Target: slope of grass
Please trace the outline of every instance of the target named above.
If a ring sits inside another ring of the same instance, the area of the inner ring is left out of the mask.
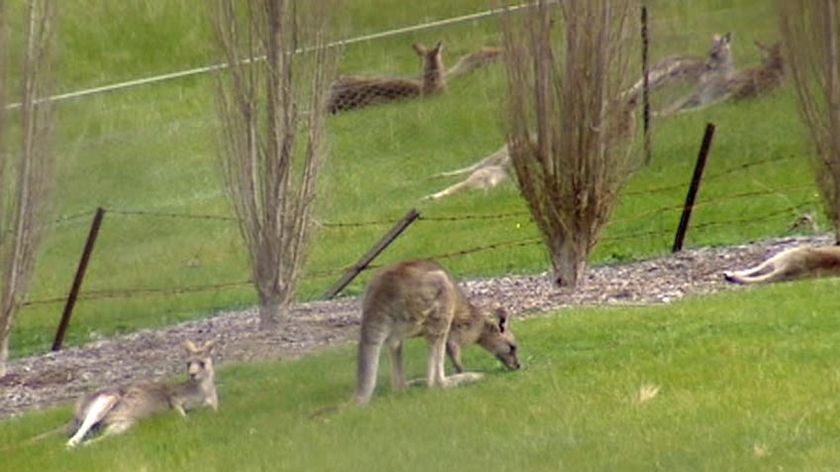
[[[67,407],[0,423],[0,444],[12,447],[4,452],[4,467],[10,470],[328,470],[546,470],[829,470],[838,463],[840,371],[835,360],[840,356],[840,320],[831,294],[840,288],[836,279],[757,288],[686,300],[669,306],[634,308],[578,308],[515,324],[525,369],[510,374],[477,347],[467,351],[466,366],[488,373],[484,382],[445,392],[415,388],[403,394],[392,394],[387,387],[387,372],[380,372],[380,386],[369,408],[344,408],[335,413],[313,417],[313,412],[343,403],[352,392],[355,355],[351,345],[294,362],[228,367],[220,373],[222,406],[218,414],[199,412],[185,421],[172,414],[145,423],[126,435],[67,454],[59,437],[28,445],[21,441],[62,422],[69,414]],[[425,346],[418,340],[408,344],[409,375],[420,377],[424,368]],[[642,385],[659,386],[659,394],[644,403],[638,399]]]
[[[197,76],[58,104],[56,217],[36,269],[30,301],[62,299],[69,288],[94,209],[102,205],[108,211],[66,342],[71,345],[113,334],[200,317],[216,310],[255,303],[254,289],[238,284],[251,278],[235,223],[227,219],[171,217],[167,214],[231,217],[219,175],[213,77]],[[412,257],[447,256],[442,261],[460,277],[539,272],[548,268],[544,250],[539,244],[505,245],[511,241],[533,240],[539,237],[513,184],[488,192],[465,193],[441,202],[423,202],[421,197],[453,183],[452,179],[430,179],[434,173],[467,165],[502,145],[505,80],[501,67],[493,66],[453,83],[446,94],[421,101],[388,105],[329,118],[332,151],[321,182],[317,217],[321,225],[300,291],[300,299],[315,299],[380,238],[390,225],[415,206],[425,216],[382,256],[381,263]],[[705,122],[716,122],[718,130],[687,245],[721,245],[787,234],[789,225],[801,211],[818,211],[792,89],[786,88],[758,102],[721,106],[655,123],[653,162],[634,175],[591,262],[597,264],[660,255],[669,249]],[[63,91],[213,63],[212,41],[204,12],[188,0],[105,2],[66,1],[61,2],[61,62],[58,88]],[[703,55],[713,32],[736,31],[735,54],[739,65],[758,62],[752,39],[773,40],[775,21],[764,0],[714,1],[697,2],[655,2],[651,4],[654,57],[687,52]],[[497,21],[480,21],[355,44],[342,50],[341,72],[410,76],[420,72],[410,43],[444,41],[448,61],[488,44],[499,44]],[[397,0],[368,0],[342,3],[342,35],[348,37],[486,9],[485,0],[423,2],[407,8]],[[60,302],[26,306],[12,336],[15,357],[47,349],[62,309]],[[366,273],[345,292],[356,295],[364,288]],[[468,215],[505,217],[464,219]],[[472,251],[496,245],[496,250]],[[770,159],[769,164],[747,166]]]

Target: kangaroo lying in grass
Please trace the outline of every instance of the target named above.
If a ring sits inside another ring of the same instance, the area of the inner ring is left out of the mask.
[[[731,51],[731,33],[713,35],[711,47],[705,57],[679,55],[667,57],[650,68],[648,72],[648,87],[651,92],[671,85],[683,83],[694,84],[701,84],[709,82],[718,77],[729,77],[734,71],[733,59]],[[625,94],[625,99],[634,102],[638,102],[643,90],[643,84],[644,78],[640,78]]]
[[[214,370],[211,355],[214,342],[210,341],[198,348],[192,341],[187,341],[183,344],[189,354],[186,365],[189,378],[184,382],[175,384],[153,383],[134,383],[101,389],[80,398],[76,404],[74,419],[67,430],[71,436],[66,445],[70,448],[75,447],[88,439],[94,433],[102,429],[102,434],[99,439],[124,432],[143,419],[171,409],[186,417],[186,410],[201,406],[209,406],[215,411],[218,407],[218,399],[214,379]]]
[[[339,78],[332,84],[328,101],[328,109],[330,113],[336,113],[397,100],[439,93],[446,89],[446,83],[442,56],[443,44],[439,41],[436,46],[430,49],[420,44],[412,44],[413,49],[424,60],[423,75],[421,80],[386,77],[344,76]]]
[[[771,257],[762,263],[754,267],[739,271],[729,271],[724,273],[725,280],[735,283],[747,284],[784,281],[812,277],[840,276],[840,245],[822,247],[804,247],[789,249]]]
[[[698,86],[694,93],[666,108],[661,114],[665,115],[697,110],[729,100],[737,101],[761,97],[767,94],[781,85],[784,78],[784,64],[780,42],[767,47],[759,42],[755,42],[756,46],[762,51],[763,57],[761,65],[736,72],[728,76],[717,76]]]
[[[381,348],[387,344],[391,362],[391,384],[395,391],[407,388],[403,362],[403,343],[406,338],[422,336],[428,340],[429,348],[426,382],[429,387],[450,387],[480,379],[482,374],[464,372],[460,352],[463,346],[476,343],[494,355],[509,369],[518,369],[517,345],[510,329],[510,317],[502,310],[497,310],[495,315],[487,315],[471,303],[452,276],[436,262],[429,260],[417,260],[400,263],[381,269],[370,282],[363,300],[360,338],[358,352],[356,402],[361,405],[368,403],[375,387]],[[449,377],[444,373],[445,353],[449,355],[458,373]]]
[[[510,156],[507,144],[501,148],[474,164],[457,170],[436,174],[435,177],[445,177],[469,174],[464,180],[438,192],[425,196],[424,199],[436,200],[444,198],[461,191],[471,189],[481,189],[488,190],[508,180],[511,165]]]

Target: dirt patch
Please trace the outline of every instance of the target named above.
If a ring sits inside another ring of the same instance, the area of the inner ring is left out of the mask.
[[[334,301],[306,303],[296,306],[289,322],[279,330],[267,333],[258,330],[258,316],[255,309],[221,313],[211,318],[185,323],[159,330],[146,330],[61,351],[16,360],[9,365],[9,374],[0,379],[0,420],[32,410],[70,402],[82,394],[104,385],[139,380],[156,380],[181,374],[182,341],[188,339],[202,342],[212,338],[218,341],[216,360],[219,365],[233,363],[297,358],[324,347],[351,342],[356,338],[360,316],[357,298],[347,298]],[[626,264],[593,267],[588,273],[584,284],[573,292],[553,289],[546,275],[514,276],[464,281],[463,286],[477,304],[502,306],[518,316],[526,316],[572,305],[617,305],[666,304],[684,297],[735,288],[722,280],[721,271],[749,266],[781,250],[802,245],[828,245],[833,241],[827,236],[802,238],[792,238],[724,248],[705,248],[690,250],[675,255]]]

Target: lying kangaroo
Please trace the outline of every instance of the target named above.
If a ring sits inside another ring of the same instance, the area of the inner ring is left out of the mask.
[[[731,90],[731,95],[733,100],[751,99],[760,97],[779,87],[784,79],[784,62],[781,42],[776,42],[768,47],[759,41],[755,41],[755,45],[761,50],[763,56],[761,65],[753,68],[747,69],[736,74],[730,79],[728,85]]]
[[[783,281],[811,277],[840,276],[840,245],[822,247],[803,247],[786,250],[772,257],[755,267],[740,271],[724,272],[724,279],[730,282],[746,284]]]
[[[436,262],[429,260],[416,260],[396,264],[380,270],[371,280],[363,300],[361,329],[358,353],[356,402],[361,405],[368,403],[375,387],[381,348],[385,343],[389,347],[391,366],[391,382],[393,390],[400,390],[407,387],[403,363],[403,341],[409,337],[423,336],[428,340],[429,350],[426,382],[429,387],[449,387],[480,379],[481,373],[464,373],[460,355],[461,348],[467,344],[477,343],[493,354],[509,369],[518,369],[517,345],[509,326],[510,318],[503,310],[497,310],[494,317],[485,314],[471,303],[451,275]],[[458,373],[449,377],[444,373],[445,351],[449,355]]]
[[[478,162],[462,169],[437,174],[433,177],[446,177],[470,174],[466,179],[438,192],[425,196],[424,199],[438,200],[467,189],[481,189],[488,190],[508,180],[511,162],[507,144]]]
[[[664,59],[649,69],[648,74],[648,86],[650,91],[654,91],[663,87],[679,83],[702,84],[710,81],[717,77],[728,77],[732,74],[734,69],[731,48],[731,33],[713,35],[713,41],[706,57],[686,56],[671,56]],[[637,102],[643,90],[643,78],[637,81],[625,94],[626,99]]]
[[[736,101],[746,99],[757,98],[766,94],[781,85],[784,77],[784,64],[781,49],[781,43],[776,43],[768,47],[757,41],[756,46],[763,52],[762,65],[740,71],[728,76],[716,77],[698,87],[696,91],[685,99],[669,107],[663,114],[670,114],[696,110],[732,99]]]
[[[173,408],[184,417],[186,411],[199,406],[209,406],[215,411],[218,407],[218,399],[214,379],[214,372],[211,354],[214,341],[209,341],[199,348],[192,341],[185,341],[184,346],[188,352],[187,369],[189,377],[187,381],[176,384],[150,383],[134,383],[113,387],[104,388],[80,398],[75,407],[75,416],[68,429],[71,436],[66,445],[71,448],[83,442],[93,433],[102,429],[102,434],[99,439],[111,435],[123,433],[130,428],[138,421]]]
[[[412,44],[416,53],[422,58],[424,63],[423,74],[421,80],[381,77],[345,76],[339,78],[332,84],[328,101],[328,109],[331,114],[397,100],[433,94],[441,92],[446,88],[442,56],[443,46],[439,41],[434,48],[429,49],[420,44]]]
[[[447,81],[453,79],[462,77],[478,69],[499,61],[502,57],[503,49],[496,47],[484,47],[479,50],[461,57],[452,67],[446,70],[445,77]]]

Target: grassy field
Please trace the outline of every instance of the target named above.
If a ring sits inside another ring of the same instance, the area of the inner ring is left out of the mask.
[[[23,440],[63,423],[70,415],[67,407],[0,423],[0,440],[5,470],[367,470],[371,471],[488,470],[568,471],[832,470],[840,460],[840,404],[837,399],[840,375],[835,359],[840,355],[840,322],[834,298],[824,295],[840,289],[838,280],[823,280],[735,291],[656,307],[571,309],[515,324],[524,368],[511,374],[476,346],[464,352],[467,368],[487,372],[485,381],[454,390],[432,392],[420,387],[395,395],[388,390],[387,360],[382,366],[377,392],[369,408],[342,408],[336,413],[313,417],[314,412],[343,403],[352,394],[355,352],[351,346],[330,350],[300,361],[227,367],[219,373],[221,405],[219,413],[198,412],[185,421],[171,413],[142,424],[124,437],[66,453],[58,436],[30,445]],[[425,345],[419,339],[408,344],[409,377],[422,377]],[[658,396],[640,402],[639,392],[644,385],[659,386]]]
[[[37,266],[30,299],[11,338],[13,355],[20,356],[48,349],[61,311],[61,299],[69,288],[93,212],[100,205],[108,211],[66,342],[70,345],[141,328],[160,326],[255,302],[254,290],[240,283],[250,279],[245,254],[232,220],[160,216],[168,214],[231,217],[219,175],[213,77],[204,75],[59,103],[58,110],[56,218]],[[420,197],[453,183],[430,175],[475,161],[503,144],[504,75],[500,67],[493,67],[450,84],[448,93],[422,101],[384,106],[330,118],[331,153],[321,184],[317,219],[322,223],[299,294],[302,300],[317,298],[397,220],[414,206],[425,216],[380,258],[382,263],[413,257],[438,256],[460,277],[539,272],[549,266],[540,244],[505,245],[538,237],[513,184],[493,191],[462,194],[442,202],[423,202]],[[687,243],[691,246],[729,244],[787,234],[791,222],[804,211],[820,212],[806,156],[809,152],[796,110],[793,91],[788,86],[767,98],[749,103],[714,107],[701,112],[655,122],[653,162],[634,175],[591,262],[603,264],[660,255],[669,250],[705,123],[715,122],[718,130]],[[191,0],[131,0],[122,2],[62,0],[57,91],[63,92],[216,63],[207,20]],[[711,1],[651,2],[653,58],[679,53],[704,54],[714,32],[735,31],[735,61],[745,67],[759,62],[752,40],[776,40],[776,21],[765,0]],[[481,21],[359,43],[342,50],[341,73],[416,75],[419,63],[408,45],[444,40],[448,61],[485,45],[499,45],[497,22]],[[486,0],[422,2],[406,9],[400,0],[366,0],[343,3],[340,36],[350,37],[486,9]],[[347,289],[349,295],[362,291],[365,275]],[[495,244],[500,249],[471,252]]]

